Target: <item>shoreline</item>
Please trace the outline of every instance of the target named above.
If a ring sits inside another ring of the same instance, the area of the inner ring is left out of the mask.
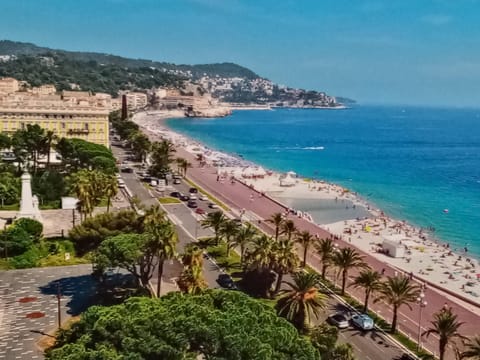
[[[397,269],[422,281],[434,284],[440,288],[480,305],[480,283],[476,274],[480,267],[478,261],[469,254],[455,252],[446,245],[425,231],[403,221],[399,221],[389,217],[357,194],[351,193],[342,186],[319,180],[307,180],[298,177],[294,177],[295,185],[284,188],[279,185],[281,174],[264,170],[262,167],[251,162],[210,148],[198,141],[169,129],[166,123],[167,119],[184,117],[173,114],[155,114],[163,118],[150,119],[154,122],[140,120],[140,126],[149,132],[168,137],[176,144],[192,154],[199,153],[206,153],[205,160],[220,166],[222,162],[229,162],[230,167],[218,167],[224,175],[233,176],[259,192],[263,192],[279,204],[288,208],[283,199],[292,198],[297,200],[314,199],[319,202],[327,200],[349,201],[368,210],[373,217],[366,219],[344,219],[330,223],[320,224],[307,218],[311,223],[341,239],[348,244]],[[404,248],[407,255],[401,258],[393,258],[380,253],[380,244],[384,238],[390,241],[395,241]],[[259,176],[241,176],[249,174],[244,171],[249,168],[258,171]]]

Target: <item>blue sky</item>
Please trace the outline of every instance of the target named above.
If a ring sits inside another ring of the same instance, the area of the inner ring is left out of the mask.
[[[480,1],[474,0],[223,0],[1,0],[0,5],[0,38],[30,42],[55,48],[104,52],[132,57],[191,64],[230,61],[249,67],[261,75],[281,84],[325,91],[331,94],[351,97],[363,103],[383,103],[476,106],[480,106]]]

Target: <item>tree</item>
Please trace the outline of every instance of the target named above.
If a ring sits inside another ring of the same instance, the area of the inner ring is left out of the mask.
[[[281,224],[281,233],[284,235],[286,235],[287,239],[290,241],[294,233],[297,231],[294,221],[290,219],[286,220]]]
[[[20,178],[14,176],[14,174],[7,172],[2,172],[0,175],[0,204],[2,207],[6,204],[8,205],[13,204],[18,202],[20,195]]]
[[[321,275],[324,280],[325,278],[327,269],[331,264],[332,266],[333,256],[335,249],[333,240],[329,239],[321,239],[315,246],[318,255],[319,255],[322,266]]]
[[[115,175],[106,175],[103,180],[104,189],[103,187],[103,189],[104,193],[107,198],[107,212],[108,214],[111,204],[111,199],[117,195],[118,191],[118,181]]]
[[[397,327],[398,310],[402,305],[406,305],[411,309],[410,302],[415,302],[420,292],[419,286],[411,282],[408,276],[403,276],[387,277],[386,281],[382,283],[382,285],[378,296],[374,302],[383,301],[392,306],[393,315],[391,328],[391,332],[395,334]]]
[[[160,142],[154,142],[152,145],[152,149],[150,157],[152,163],[149,169],[150,174],[156,177],[163,178],[170,169],[170,165],[173,160],[173,153],[176,151],[174,145],[168,140],[163,140]]]
[[[338,327],[330,326],[324,323],[311,330],[310,337],[312,342],[319,352],[321,360],[356,360],[350,343],[337,345],[339,331]]]
[[[17,130],[12,136],[11,143],[13,150],[17,157],[17,161],[24,163],[27,161],[32,161],[33,165],[33,173],[36,173],[39,153],[40,154],[45,152],[45,130],[37,124],[27,124],[25,128]]]
[[[16,220],[13,225],[24,230],[31,236],[32,240],[37,241],[40,239],[43,231],[43,227],[42,223],[36,220],[28,218],[21,218],[17,220]]]
[[[145,163],[147,155],[151,149],[152,145],[149,139],[146,135],[139,131],[134,131],[128,138],[128,140],[135,156],[135,159]]]
[[[466,350],[462,352],[461,357],[462,359],[479,360],[480,360],[480,336],[473,337],[475,338],[469,340],[466,345]]]
[[[70,330],[63,331],[54,347],[47,356],[48,360],[81,359],[169,359],[173,360],[188,359],[236,359],[241,360],[260,359],[284,359],[317,360],[320,356],[308,339],[300,335],[292,325],[277,316],[273,310],[259,301],[237,291],[208,290],[197,295],[187,295],[179,293],[171,293],[159,299],[141,298],[130,298],[123,304],[110,307],[92,306],[83,314],[80,321],[74,324]]]
[[[215,244],[218,245],[222,227],[227,220],[227,219],[222,211],[216,211],[214,212],[208,213],[206,217],[201,223],[203,228],[207,228],[209,227],[213,228],[215,236]]]
[[[348,277],[349,270],[356,268],[361,268],[366,266],[361,255],[354,249],[349,247],[345,247],[340,249],[333,254],[332,261],[334,265],[338,268],[342,275],[342,285],[341,294],[344,295]]]
[[[312,242],[313,242],[314,238],[309,231],[305,230],[306,231],[298,232],[296,235],[296,242],[300,244],[303,248],[304,252],[303,253],[303,262],[302,266],[304,267],[306,266],[306,262],[308,249]]]
[[[5,257],[9,256],[11,257],[23,254],[25,252],[32,247],[33,243],[32,238],[28,232],[21,227],[15,226],[11,226],[0,232],[0,244],[2,253]]]
[[[174,226],[171,222],[167,220],[165,212],[161,211],[159,205],[153,206],[146,210],[143,220],[144,227],[149,239],[147,246],[158,258],[158,269],[157,292],[157,297],[160,297],[163,269],[165,261],[175,258],[177,256],[176,247],[178,240],[177,234]]]
[[[226,243],[226,256],[229,257],[230,255],[230,251],[232,246],[234,246],[235,240],[236,237],[239,231],[239,225],[235,220],[227,219],[226,219],[220,228],[220,233],[221,237],[223,237]]]
[[[274,238],[276,242],[278,239],[281,227],[282,223],[283,225],[284,219],[283,214],[279,212],[272,214],[270,218],[265,221],[272,223],[275,227],[275,236]]]
[[[293,282],[285,282],[290,288],[281,291],[282,297],[277,300],[276,307],[278,315],[284,317],[292,323],[300,332],[304,332],[311,324],[312,315],[317,319],[320,314],[320,310],[325,307],[326,296],[320,293],[317,286],[319,281],[319,276],[315,273],[309,273],[299,272],[293,275]]]
[[[11,140],[9,136],[3,133],[0,133],[0,150],[9,149],[11,146]]]
[[[443,360],[445,355],[446,350],[448,345],[453,342],[457,339],[462,340],[466,340],[467,338],[458,332],[459,328],[465,323],[459,322],[456,314],[454,314],[450,308],[442,309],[434,314],[434,319],[431,323],[431,327],[421,334],[427,337],[432,334],[439,336],[439,360]]]
[[[51,150],[54,143],[58,139],[54,132],[55,131],[47,130],[45,133],[44,141],[45,147],[45,153],[47,157],[47,165],[46,163],[47,170],[50,166],[50,160]]]
[[[257,233],[257,232],[253,225],[249,222],[244,225],[245,226],[240,226],[239,230],[236,235],[233,241],[233,246],[239,246],[240,248],[241,265],[244,266],[244,258],[247,247],[248,244],[252,242],[254,237]]]
[[[379,291],[381,288],[381,274],[371,269],[367,269],[362,271],[361,271],[359,275],[355,278],[353,283],[350,285],[359,288],[363,288],[365,291],[365,298],[364,303],[363,312],[366,313],[368,309],[368,304],[370,295],[375,292]]]
[[[121,234],[107,239],[103,241],[95,252],[92,258],[95,270],[102,273],[109,268],[114,268],[118,267],[126,270],[134,276],[138,284],[147,290],[149,281],[153,275],[154,270],[156,266],[156,250],[155,246],[151,246],[151,238],[146,234]]]
[[[298,256],[295,248],[295,244],[287,239],[283,239],[276,243],[274,247],[274,270],[277,274],[277,282],[275,287],[274,294],[278,294],[284,275],[293,272],[297,269],[299,262]]]
[[[189,244],[185,247],[185,251],[181,257],[184,268],[177,282],[181,291],[188,294],[197,294],[208,287],[208,286],[203,276],[203,251],[196,244]]]

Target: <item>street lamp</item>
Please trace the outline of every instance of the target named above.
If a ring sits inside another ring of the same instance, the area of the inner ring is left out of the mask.
[[[428,302],[424,300],[425,296],[424,292],[422,291],[417,299],[417,303],[419,306],[419,315],[418,328],[417,351],[419,351],[421,347],[421,325],[423,308],[426,307],[427,303]]]

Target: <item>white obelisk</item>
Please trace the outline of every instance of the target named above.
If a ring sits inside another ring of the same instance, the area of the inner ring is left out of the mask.
[[[17,213],[17,218],[31,218],[41,222],[41,216],[38,205],[38,201],[37,197],[32,196],[31,183],[31,177],[28,172],[24,172],[21,177],[22,185],[21,195],[20,210],[18,214]]]

